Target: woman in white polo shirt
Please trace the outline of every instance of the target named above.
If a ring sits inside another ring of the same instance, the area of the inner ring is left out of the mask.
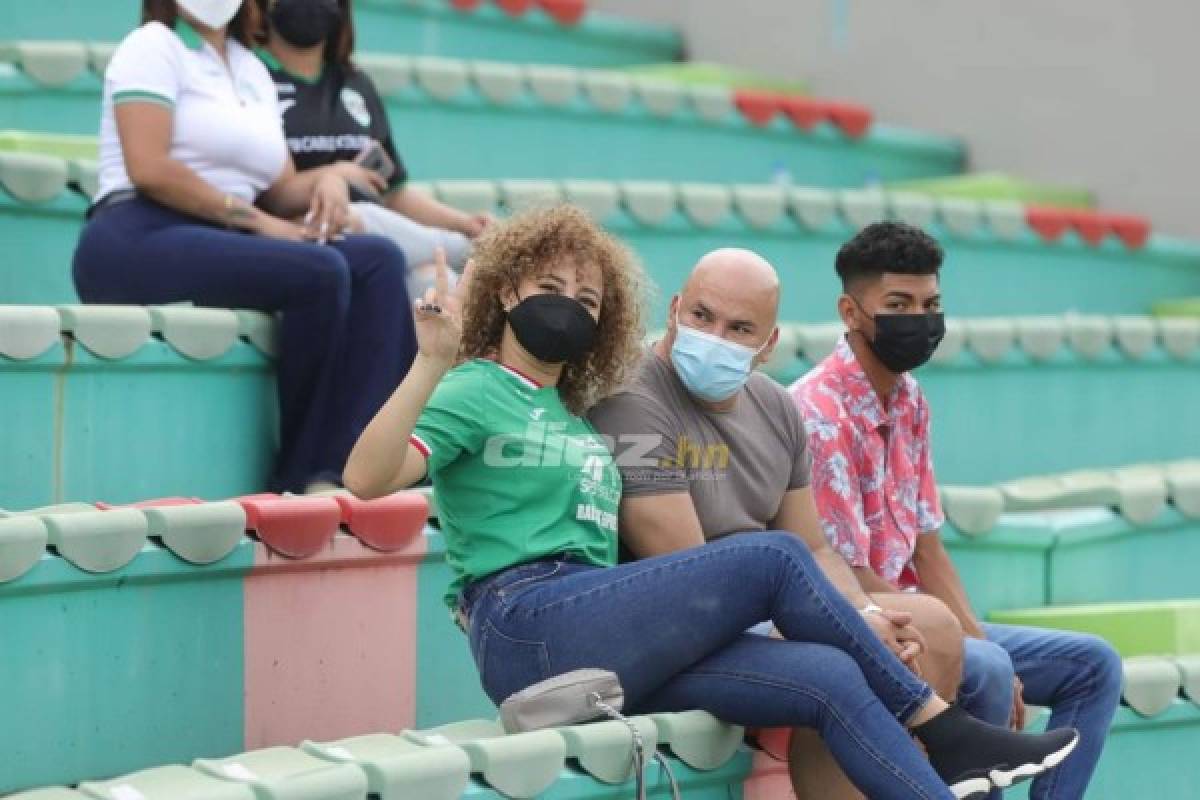
[[[410,366],[415,352],[414,326],[406,305],[404,254],[387,238],[340,234],[347,218],[348,188],[345,179],[328,172],[297,174],[286,147],[274,82],[250,48],[262,20],[252,0],[143,0],[143,25],[124,38],[106,71],[101,131],[100,188],[74,256],[74,280],[81,299],[91,303],[152,304],[191,301],[199,305],[281,313],[279,372],[281,444],[272,489],[299,491],[338,482],[353,441]]]

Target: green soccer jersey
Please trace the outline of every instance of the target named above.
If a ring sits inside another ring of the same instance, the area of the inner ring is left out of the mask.
[[[617,514],[621,491],[620,477],[606,445],[587,420],[571,414],[562,403],[556,386],[541,386],[512,369],[489,360],[477,359],[454,368],[443,377],[417,422],[411,442],[425,455],[436,494],[448,561],[456,576],[444,599],[453,610],[463,585],[511,566],[556,554],[570,554],[587,563],[609,567],[617,562]]]

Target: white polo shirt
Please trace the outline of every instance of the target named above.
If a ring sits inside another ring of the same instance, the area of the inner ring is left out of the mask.
[[[153,102],[172,109],[174,124],[169,154],[221,191],[251,202],[280,176],[288,155],[276,89],[267,69],[255,55],[231,37],[226,44],[228,67],[214,48],[203,40],[182,18],[173,30],[158,22],[149,22],[130,33],[117,48],[106,70],[100,135],[99,186],[97,200],[116,190],[133,188],[126,171],[113,111],[115,106],[129,102]]]

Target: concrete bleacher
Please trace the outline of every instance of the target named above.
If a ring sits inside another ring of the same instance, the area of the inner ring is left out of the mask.
[[[76,783],[28,798],[253,798],[628,797],[627,738],[609,723],[527,737],[485,738],[496,712],[481,690],[463,638],[440,599],[449,577],[442,537],[413,492],[376,503],[262,496],[275,442],[272,322],[262,315],[217,309],[80,309],[70,283],[70,256],[95,179],[94,146],[102,65],[137,18],[137,0],[67,0],[38,6],[1,0],[9,44],[0,46],[0,236],[8,247],[0,295],[0,304],[0,386],[9,422],[0,433],[0,641],[21,644],[0,649],[0,793]],[[833,315],[835,248],[863,224],[888,216],[927,226],[947,247],[946,304],[954,319],[942,350],[920,377],[934,409],[935,448],[949,521],[944,536],[978,609],[994,619],[1100,630],[1115,639],[1128,657],[1125,696],[1090,798],[1139,797],[1147,770],[1164,776],[1161,794],[1183,797],[1200,778],[1193,751],[1200,724],[1196,634],[1200,619],[1190,565],[1200,553],[1195,463],[1200,456],[1200,320],[1148,318],[1155,305],[1200,293],[1200,245],[1152,233],[1145,219],[1091,208],[1086,192],[964,179],[965,147],[950,138],[894,128],[851,105],[619,68],[678,57],[678,33],[600,16],[567,1],[358,0],[361,62],[378,80],[418,185],[461,208],[504,213],[530,203],[563,198],[586,207],[637,250],[660,289],[653,324],[696,257],[715,246],[752,246],[778,265],[784,284],[784,339],[767,372],[785,382],[797,378],[837,340]],[[741,730],[698,714],[635,719],[650,746],[660,746],[688,798],[789,799],[786,765],[741,745]],[[650,767],[653,796],[668,797],[665,775]],[[159,497],[168,503],[95,510]]]

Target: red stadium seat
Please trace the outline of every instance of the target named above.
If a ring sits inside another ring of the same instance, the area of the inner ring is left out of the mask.
[[[783,111],[797,127],[807,131],[830,117],[830,108],[828,103],[804,96],[781,97],[780,104]]]
[[[259,494],[234,499],[246,512],[248,530],[253,531],[259,539],[273,551],[290,558],[305,558],[316,554],[331,541],[338,530],[342,514],[340,506],[332,497],[284,497],[268,494]]]
[[[739,90],[734,93],[735,107],[753,124],[761,127],[767,125],[781,109],[781,97],[773,93],[753,90]]]
[[[571,26],[579,23],[587,9],[585,0],[537,0],[538,5],[551,17],[564,26]]]
[[[482,2],[482,0],[450,0],[451,6],[457,10],[464,12],[470,12],[475,10]]]
[[[1137,249],[1145,246],[1151,231],[1151,226],[1149,220],[1140,216],[1124,214],[1103,214],[1102,216],[1111,230],[1118,236],[1125,245],[1131,249]]]
[[[873,113],[866,107],[858,104],[841,102],[829,102],[827,106],[829,114],[834,124],[838,126],[847,137],[858,138],[866,134],[873,121]]]
[[[1070,216],[1072,225],[1081,238],[1090,245],[1096,246],[1100,244],[1112,229],[1109,222],[1101,215],[1091,211],[1074,211]]]
[[[1048,242],[1054,242],[1061,238],[1071,224],[1071,216],[1073,212],[1058,208],[1034,206],[1027,206],[1026,211],[1026,220],[1030,227],[1042,238]]]
[[[369,501],[364,501],[349,495],[335,495],[334,499],[340,507],[342,524],[365,545],[383,552],[390,552],[402,549],[408,542],[422,531],[428,516],[428,502],[422,494],[415,492],[402,492]]]
[[[509,15],[516,17],[523,15],[533,6],[534,0],[495,0],[496,5]]]

